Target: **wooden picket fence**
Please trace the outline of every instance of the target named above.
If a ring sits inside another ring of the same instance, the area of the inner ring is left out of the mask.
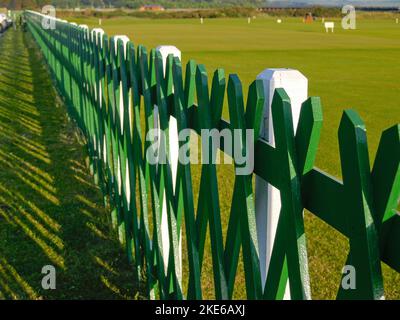
[[[259,137],[254,136],[255,166],[253,175],[234,176],[234,188],[227,232],[224,238],[217,191],[219,187],[215,164],[203,164],[196,213],[190,164],[179,164],[174,189],[170,163],[154,165],[146,161],[145,151],[149,144],[144,137],[154,126],[154,107],[158,106],[160,128],[168,132],[170,116],[176,117],[178,129],[190,128],[199,134],[201,129],[252,129],[259,133],[264,100],[263,83],[258,79],[251,84],[245,110],[241,82],[235,74],[226,79],[223,70],[218,69],[213,76],[210,89],[205,67],[189,60],[184,77],[180,60],[170,55],[167,60],[165,76],[162,56],[156,49],[149,52],[142,46],[135,47],[130,40],[125,47],[122,39],[91,31],[86,27],[55,19],[55,29],[42,28],[42,14],[31,11],[25,11],[28,29],[41,49],[67,107],[68,113],[86,137],[91,169],[112,210],[112,222],[126,248],[128,257],[137,270],[137,277],[145,282],[149,298],[172,299],[203,299],[201,279],[207,229],[210,233],[215,298],[231,300],[234,290],[238,264],[242,250],[246,292],[248,299],[283,299],[288,280],[291,299],[311,299],[303,216],[303,210],[307,209],[348,238],[350,247],[346,264],[354,266],[357,273],[357,288],[352,290],[339,289],[338,299],[382,299],[384,295],[381,260],[400,273],[400,217],[396,211],[400,194],[400,124],[383,131],[372,171],[370,167],[365,127],[357,113],[351,110],[344,111],[339,128],[339,143],[343,181],[338,181],[314,166],[322,122],[322,111],[318,98],[310,98],[303,103],[297,130],[293,129],[290,100],[283,89],[276,89],[272,106],[275,148]],[[281,191],[282,206],[266,282],[262,284],[255,218],[254,196],[252,180],[254,173]],[[181,240],[183,231],[187,240],[188,288],[183,290]],[[162,216],[163,206],[167,213],[169,249],[165,250],[162,233]],[[231,124],[221,118],[226,90]],[[169,152],[168,135],[159,142]]]

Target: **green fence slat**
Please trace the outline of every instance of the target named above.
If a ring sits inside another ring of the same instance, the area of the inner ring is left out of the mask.
[[[164,261],[162,256],[163,248],[162,244],[161,227],[160,197],[159,188],[156,176],[155,165],[143,161],[142,167],[146,176],[140,178],[147,184],[141,188],[150,189],[152,201],[153,223],[154,227],[153,244],[151,242],[151,236],[149,226],[149,218],[146,212],[142,210],[141,221],[141,226],[144,236],[143,242],[145,251],[146,269],[149,278],[147,282],[148,296],[154,297],[156,284],[153,280],[153,255],[152,250],[155,250],[154,254],[156,258],[156,268],[159,290],[159,294],[161,298],[166,298],[167,292],[166,276],[164,270]],[[141,88],[143,99],[145,118],[145,136],[152,129],[154,125],[151,87],[148,58],[146,49],[140,45],[138,48],[138,60],[140,64]],[[139,112],[136,110],[136,123],[140,122]],[[148,150],[149,142],[145,141],[145,150]]]
[[[252,178],[251,174],[245,175],[236,173],[235,179],[238,180],[238,186],[239,188],[238,197],[234,198],[233,206],[241,208],[239,222],[240,220],[240,234],[242,242],[243,254],[245,272],[247,299],[257,299],[261,298],[262,292],[258,249],[258,245],[255,216],[255,208],[252,187]],[[254,130],[255,122],[258,133],[260,131],[261,115],[264,104],[264,97],[258,100],[257,91],[254,90],[259,82],[255,82],[250,88],[249,95],[249,100],[254,99],[254,103],[250,105],[245,118],[245,113],[243,101],[242,85],[239,79],[236,75],[229,76],[228,91],[229,110],[232,129],[239,131],[239,136],[235,135],[234,150],[236,156],[238,152],[242,155],[248,155],[248,150],[246,134],[246,129],[250,129]],[[253,131],[253,140],[249,141],[252,145],[259,135],[255,136]],[[240,165],[237,164],[235,155],[235,171]]]
[[[223,242],[221,221],[218,194],[218,186],[216,168],[214,163],[214,157],[211,153],[212,146],[207,150],[202,150],[202,154],[205,152],[209,153],[209,159],[211,163],[206,164],[202,163],[202,175],[205,174],[205,181],[204,185],[206,188],[200,190],[199,199],[199,203],[203,201],[208,202],[209,209],[207,213],[210,229],[211,247],[213,264],[214,278],[215,294],[217,299],[229,299],[229,293],[227,281],[225,272]],[[196,82],[196,88],[199,113],[200,129],[212,129],[212,114],[209,97],[208,82],[207,74],[204,66],[200,65],[197,67]]]
[[[200,278],[201,280],[198,246],[196,223],[195,218],[193,193],[191,176],[190,163],[184,164],[181,159],[178,164],[178,176],[176,184],[178,203],[179,204],[177,210],[184,213],[186,230],[189,271],[189,287],[187,295],[188,299],[202,299]],[[192,84],[193,84],[193,77],[195,69],[191,67],[192,63],[188,63],[188,71],[186,75],[187,80],[186,93],[184,92],[182,76],[182,67],[179,59],[175,58],[173,64],[174,96],[175,116],[177,120],[178,133],[188,128],[187,119],[187,105],[194,95]],[[178,142],[181,148],[190,143],[190,135],[186,140]]]
[[[397,271],[400,272],[400,259],[399,242],[395,239],[400,233],[399,216],[397,210],[400,197],[400,125],[396,125],[384,131],[381,137],[371,176],[373,186],[375,214],[375,220],[380,232],[380,243],[381,259]]]
[[[168,276],[171,277],[172,288],[170,288],[170,294],[175,298],[182,299],[182,283],[179,256],[179,238],[178,234],[180,222],[176,210],[176,204],[174,196],[172,180],[172,173],[170,165],[169,120],[169,103],[171,100],[168,94],[171,93],[173,85],[172,80],[172,74],[169,72],[166,73],[166,77],[164,79],[163,60],[161,54],[156,51],[155,64],[155,69],[157,82],[156,87],[158,111],[160,124],[160,128],[164,134],[159,137],[160,149],[160,153],[165,152],[167,162],[159,164],[158,169],[160,172],[160,183],[164,185],[165,198],[163,199],[166,203],[168,222],[168,228],[170,244],[169,251]],[[166,70],[172,68],[170,56],[167,60]]]
[[[355,268],[356,276],[356,287],[352,290],[345,290],[342,285],[339,288],[338,299],[380,299],[384,297],[380,260],[378,233],[377,227],[374,222],[373,209],[373,195],[365,126],[357,114],[352,110],[346,110],[343,114],[340,124],[339,131],[339,144],[341,160],[344,189],[343,197],[342,201],[346,203],[344,214],[349,238],[350,250],[346,265],[350,265]]]

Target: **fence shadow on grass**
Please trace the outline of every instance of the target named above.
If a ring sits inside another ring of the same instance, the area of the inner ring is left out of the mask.
[[[95,187],[85,164],[85,151],[83,146],[77,143],[74,126],[67,121],[63,105],[58,101],[48,73],[30,36],[19,31],[9,30],[0,40],[0,299],[120,299],[140,297],[139,286],[134,283],[133,267],[128,265],[115,235],[110,230],[106,211],[103,207],[100,191]],[[44,265],[54,265],[57,271],[56,290],[43,290],[41,286],[42,277],[41,270]]]

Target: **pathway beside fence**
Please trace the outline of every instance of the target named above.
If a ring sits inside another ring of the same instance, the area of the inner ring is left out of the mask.
[[[73,124],[67,120],[64,107],[57,98],[54,88],[36,45],[29,34],[10,29],[0,37],[0,299],[32,299],[133,298],[137,295],[132,269],[125,260],[116,237],[111,234],[100,191],[95,187],[85,164],[85,148],[77,142],[77,136]],[[41,283],[43,275],[41,271],[44,265],[53,265],[56,269],[56,290],[43,290]]]

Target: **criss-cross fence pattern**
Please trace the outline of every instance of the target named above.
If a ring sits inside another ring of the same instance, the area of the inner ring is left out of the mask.
[[[322,111],[318,98],[310,98],[303,103],[298,126],[294,133],[290,100],[283,89],[276,89],[272,106],[275,147],[256,135],[254,139],[255,165],[252,175],[236,175],[228,227],[224,242],[218,193],[216,164],[202,164],[197,213],[195,207],[190,164],[179,163],[175,182],[170,162],[153,164],[146,160],[146,151],[151,146],[145,137],[158,121],[159,128],[168,132],[171,115],[176,118],[178,130],[189,128],[200,134],[201,129],[242,129],[242,135],[234,136],[241,143],[234,143],[236,153],[246,151],[245,129],[260,130],[264,101],[263,84],[260,79],[251,84],[245,110],[241,82],[235,74],[226,79],[223,70],[215,71],[210,85],[205,67],[189,60],[184,78],[180,60],[170,55],[164,67],[161,53],[153,49],[149,54],[143,46],[136,47],[124,37],[109,37],[101,31],[55,19],[55,28],[42,28],[42,15],[28,10],[25,14],[30,31],[43,52],[71,117],[86,136],[91,169],[112,209],[112,221],[132,263],[136,266],[138,278],[146,281],[149,298],[202,299],[201,278],[207,228],[210,234],[215,296],[218,300],[232,298],[241,248],[243,260],[247,298],[253,299],[283,299],[288,282],[291,299],[310,299],[310,290],[303,213],[305,208],[349,238],[350,248],[346,265],[353,265],[356,271],[357,287],[351,290],[339,289],[338,298],[382,299],[384,294],[381,267],[381,260],[400,273],[400,217],[396,211],[400,193],[400,126],[396,125],[383,132],[372,170],[369,162],[365,125],[352,109],[343,113],[339,129],[339,140],[343,182],[334,179],[314,166],[322,122]],[[254,173],[280,190],[282,206],[265,284],[261,279],[252,178]],[[183,293],[181,240],[183,231],[187,240],[188,288]],[[170,140],[168,134],[159,137],[158,146],[169,154]],[[226,93],[229,108],[230,124],[221,118]],[[163,223],[168,225],[167,242],[163,234]],[[167,221],[162,221],[162,210],[167,212]],[[182,147],[188,139],[179,142]],[[221,150],[228,152],[222,143]]]

